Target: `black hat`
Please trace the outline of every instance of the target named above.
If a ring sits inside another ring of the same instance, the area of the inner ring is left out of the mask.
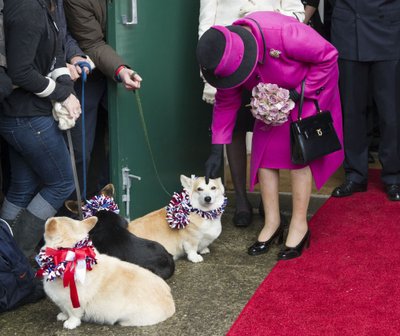
[[[226,89],[235,87],[246,81],[253,71],[257,63],[258,51],[256,40],[252,33],[246,29],[240,26],[220,26],[216,25],[207,30],[198,41],[196,54],[201,71],[204,77],[209,84],[220,89]]]

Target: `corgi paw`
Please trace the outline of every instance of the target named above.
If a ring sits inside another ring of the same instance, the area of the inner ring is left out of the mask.
[[[200,254],[206,254],[210,253],[210,251],[208,247],[204,248],[204,249],[200,251]]]
[[[203,257],[200,255],[194,252],[195,253],[189,253],[187,257],[189,261],[191,261],[195,263],[201,262],[203,261]]]
[[[78,318],[74,317],[70,317],[63,323],[64,328],[69,329],[75,329],[77,327],[81,324],[81,320]]]
[[[68,319],[68,315],[64,314],[66,313],[60,312],[57,316],[57,320],[60,321],[64,321]]]

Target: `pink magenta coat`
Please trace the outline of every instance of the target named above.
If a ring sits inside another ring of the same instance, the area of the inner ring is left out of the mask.
[[[336,131],[343,146],[342,120],[338,83],[337,50],[310,27],[290,17],[274,12],[256,12],[232,23],[236,25],[244,25],[250,27],[253,34],[256,38],[258,46],[258,63],[252,74],[241,86],[230,89],[218,89],[214,106],[212,128],[212,144],[229,144],[231,140],[238,110],[241,104],[241,92],[244,88],[250,90],[260,82],[276,84],[281,87],[289,89],[295,89],[300,93],[302,80],[306,79],[305,98],[302,115],[306,117],[316,113],[316,109],[311,99],[317,99],[321,109],[331,111]],[[284,169],[298,169],[304,167],[290,163],[290,137],[289,128],[291,119],[297,119],[298,103],[290,116],[289,121],[280,126],[269,126],[256,119],[253,136],[250,175],[250,191],[258,182],[257,173],[259,168]],[[309,163],[317,189],[321,188],[328,179],[342,164],[345,153],[341,150]]]

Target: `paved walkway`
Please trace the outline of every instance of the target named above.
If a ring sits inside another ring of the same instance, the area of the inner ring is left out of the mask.
[[[84,323],[76,329],[71,331],[62,328],[62,322],[57,321],[58,308],[47,299],[35,304],[28,305],[7,313],[0,314],[0,336],[21,335],[47,336],[54,335],[60,336],[65,335],[116,335],[132,335],[139,336],[146,335],[169,336],[224,336],[255,290],[274,265],[278,247],[274,247],[270,254],[254,257],[248,256],[246,252],[247,247],[251,245],[262,225],[262,219],[255,213],[253,224],[249,228],[241,229],[235,227],[231,224],[232,212],[229,208],[223,217],[223,230],[221,236],[211,246],[211,254],[205,256],[204,262],[197,264],[192,263],[186,260],[179,260],[176,264],[176,272],[172,278],[167,281],[171,287],[176,305],[176,314],[166,321],[155,326],[145,327],[127,327],[99,325]]]

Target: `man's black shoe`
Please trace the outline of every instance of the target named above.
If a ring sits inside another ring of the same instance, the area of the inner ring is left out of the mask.
[[[394,201],[400,201],[400,184],[387,184],[386,187],[386,192],[389,200]]]
[[[334,197],[344,197],[349,196],[356,192],[365,192],[367,189],[367,183],[357,183],[350,180],[346,181],[341,185],[333,190],[332,195]]]

